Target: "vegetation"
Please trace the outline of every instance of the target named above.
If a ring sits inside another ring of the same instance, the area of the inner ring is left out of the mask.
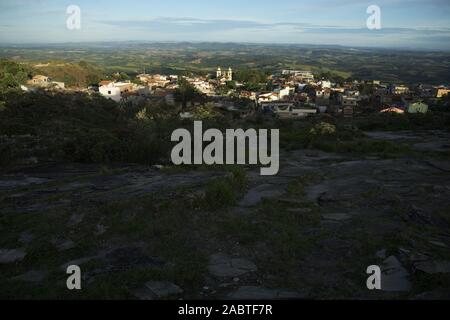
[[[450,65],[449,53],[443,52],[426,52],[374,49],[297,45],[262,45],[207,43],[164,43],[124,42],[107,45],[103,44],[78,44],[54,45],[46,47],[8,47],[0,48],[0,58],[17,58],[22,62],[34,62],[39,63],[51,61],[56,55],[61,62],[51,62],[48,69],[42,67],[41,72],[51,71],[51,75],[63,82],[64,74],[54,69],[63,68],[77,68],[80,61],[99,66],[106,75],[118,72],[127,72],[133,79],[136,74],[144,72],[185,75],[194,73],[203,75],[214,72],[218,66],[232,66],[235,71],[236,80],[249,82],[250,86],[265,83],[264,76],[284,68],[311,70],[319,77],[326,77],[338,82],[344,79],[377,79],[390,82],[402,82],[407,84],[424,83],[439,85],[449,83]],[[98,72],[82,64],[79,71],[87,74]],[[66,83],[79,83],[86,80],[69,78]],[[69,63],[63,67],[63,62]]]
[[[28,79],[30,74],[29,70],[23,66],[10,60],[6,60],[2,59],[0,62],[0,90],[3,91],[20,87],[20,85],[25,84]],[[0,112],[3,107],[3,102],[0,106]]]
[[[185,79],[181,78],[178,83],[179,87],[176,90],[174,96],[175,94],[175,98],[180,104],[181,102],[182,109],[185,110],[190,102],[190,104],[192,104],[200,100],[201,96],[200,92],[192,85]]]
[[[162,158],[167,158],[170,146],[162,142],[169,138],[176,122],[168,119],[155,117],[151,119],[140,120],[136,118],[135,112],[122,110],[119,105],[98,95],[70,94],[39,92],[27,94],[12,91],[3,95],[5,99],[5,109],[1,111],[0,124],[0,136],[12,136],[10,144],[2,144],[2,148],[8,150],[1,156],[10,160],[16,156],[29,154],[47,159],[81,162],[103,163],[124,161],[154,164]],[[37,137],[39,141],[37,145],[31,147],[27,144],[21,145],[17,143],[19,136]]]

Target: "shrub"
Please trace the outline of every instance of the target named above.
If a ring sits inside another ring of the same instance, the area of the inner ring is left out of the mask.
[[[336,126],[325,122],[320,122],[320,123],[315,125],[310,131],[310,134],[315,135],[332,135],[336,134]]]
[[[75,130],[63,147],[63,150],[66,158],[76,162],[83,162],[106,163],[118,160],[122,158],[123,152],[121,141],[111,133],[102,129],[90,129],[86,130]]]
[[[208,184],[205,192],[204,205],[207,209],[218,209],[230,205],[234,205],[236,201],[236,197],[232,181],[228,178],[221,178],[213,181]]]

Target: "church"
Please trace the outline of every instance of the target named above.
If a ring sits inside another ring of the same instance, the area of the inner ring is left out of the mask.
[[[226,71],[222,71],[220,67],[218,67],[216,74],[216,78],[219,80],[227,82],[233,80],[233,72],[231,67]]]

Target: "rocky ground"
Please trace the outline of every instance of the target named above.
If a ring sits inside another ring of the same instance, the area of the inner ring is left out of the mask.
[[[374,154],[361,156],[343,153],[335,154],[314,150],[300,150],[281,153],[281,171],[276,177],[261,177],[257,168],[246,168],[246,187],[238,192],[235,200],[224,203],[218,194],[210,191],[212,181],[230,181],[230,172],[221,168],[192,170],[125,165],[106,168],[95,165],[43,165],[5,170],[0,174],[0,298],[42,298],[89,299],[93,298],[162,299],[176,298],[215,299],[223,298],[240,299],[450,299],[450,133],[441,131],[422,132],[370,132],[368,137],[408,145],[414,153],[391,158]],[[83,274],[82,291],[66,290],[66,266],[78,264]],[[366,268],[371,265],[379,265],[383,272],[381,291],[369,291],[366,286]]]

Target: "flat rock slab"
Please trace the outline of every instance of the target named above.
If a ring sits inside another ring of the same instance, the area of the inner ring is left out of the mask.
[[[62,271],[63,270],[67,270],[68,267],[73,265],[80,266],[94,260],[101,258],[100,256],[88,256],[90,257],[85,257],[73,260],[66,263],[61,266]]]
[[[450,172],[450,165],[448,161],[429,160],[428,160],[425,162],[430,166],[436,169],[447,172]]]
[[[43,271],[40,271],[32,270],[28,272],[18,276],[17,276],[11,279],[13,280],[17,280],[27,282],[38,283],[43,281],[47,275],[47,273]]]
[[[285,210],[290,213],[303,214],[307,214],[312,213],[313,210],[309,208],[292,208]]]
[[[72,226],[71,227],[75,226],[79,224],[83,221],[84,218],[84,214],[80,213],[76,213],[72,214],[68,222],[68,226]]]
[[[343,213],[339,213],[335,214],[325,214],[321,216],[325,219],[325,220],[341,222],[341,221],[345,221],[351,219],[351,216],[347,214]]]
[[[94,189],[95,187],[95,185],[91,183],[90,183],[73,182],[59,188],[57,189],[61,192],[69,192],[76,191],[82,189]]]
[[[147,300],[162,299],[182,294],[183,290],[179,287],[171,282],[165,281],[150,281],[145,284],[144,288],[139,289],[134,292],[135,296],[142,300]]]
[[[10,189],[24,187],[32,185],[36,185],[43,184],[47,183],[51,181],[50,179],[38,178],[31,177],[15,176],[7,176],[5,177],[1,177],[0,180],[0,189]]]
[[[424,272],[428,274],[439,274],[450,273],[450,261],[422,261],[414,264],[415,269]]]
[[[450,288],[446,288],[448,289],[439,289],[432,291],[422,293],[413,297],[414,300],[450,300]]]
[[[305,299],[306,295],[298,292],[282,289],[270,289],[262,287],[252,286],[244,286],[233,292],[227,297],[234,300],[273,300],[296,299]]]
[[[208,268],[209,272],[213,275],[217,277],[235,277],[251,272],[257,271],[257,266],[252,262],[246,259],[240,258],[232,258],[227,255],[223,254],[215,254],[210,257]]]
[[[382,291],[393,292],[406,292],[411,290],[411,284],[408,278],[410,275],[400,262],[395,256],[392,256],[383,261],[382,270],[381,287]]]
[[[261,202],[265,198],[275,198],[281,196],[285,192],[284,188],[279,185],[268,184],[264,184],[253,188],[249,190],[245,197],[240,201],[239,205],[245,207],[249,207],[254,206]]]
[[[69,250],[75,247],[77,245],[71,240],[55,240],[52,242],[58,250],[59,251],[64,251]]]
[[[23,260],[26,255],[26,254],[27,253],[20,249],[11,249],[13,250],[5,249],[0,249],[0,264],[5,264],[17,262]]]
[[[35,236],[29,232],[27,231],[26,231],[22,233],[21,234],[19,238],[19,242],[23,244],[28,244],[32,242],[35,238]]]

